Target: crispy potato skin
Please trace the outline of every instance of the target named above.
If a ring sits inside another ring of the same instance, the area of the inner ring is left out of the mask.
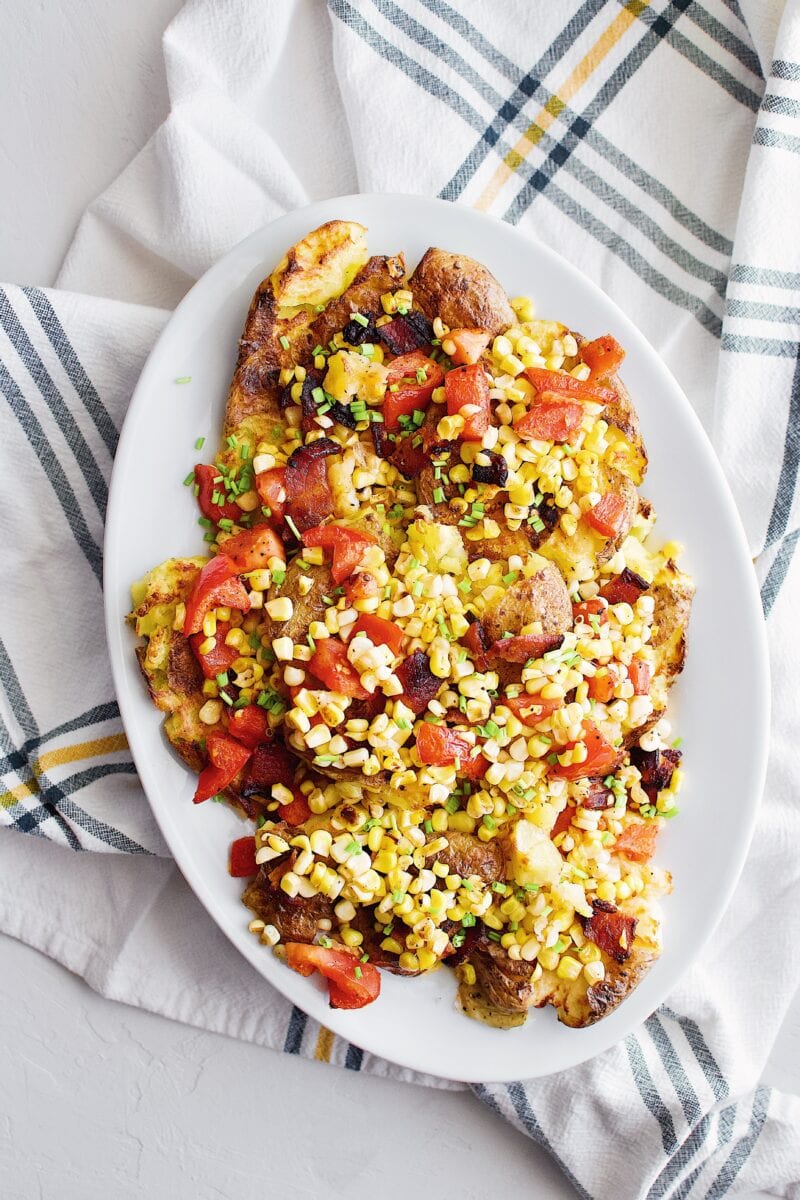
[[[449,846],[433,856],[432,861],[445,863],[453,874],[463,877],[477,875],[486,882],[501,881],[505,874],[505,854],[501,843],[497,840],[483,842],[473,835],[451,831],[444,834]]]
[[[244,903],[255,915],[266,923],[274,925],[284,941],[310,943],[319,931],[319,921],[325,919],[330,920],[333,915],[333,903],[320,893],[310,898],[290,897],[270,878],[270,874],[275,868],[275,862],[261,866],[257,875],[245,890],[242,897]]]
[[[656,671],[665,674],[670,683],[683,669],[686,650],[686,638],[695,588],[690,578],[670,560],[659,575],[650,590],[655,602],[651,644],[656,653]]]
[[[516,320],[503,288],[486,267],[466,255],[455,254],[433,247],[427,250],[413,274],[409,284],[416,303],[431,320],[438,316],[451,328],[482,328],[495,335],[510,327]]]
[[[405,259],[402,254],[393,257],[381,256],[372,256],[342,295],[328,305],[326,309],[311,325],[312,347],[317,344],[326,346],[335,333],[341,331],[351,318],[352,312],[358,312],[367,317],[375,318],[382,314],[381,296],[386,292],[397,290],[405,276]]]
[[[506,633],[519,634],[525,625],[541,623],[543,635],[561,635],[573,625],[572,608],[565,582],[558,569],[550,562],[545,562],[536,575],[511,585],[500,600],[484,616],[484,627],[490,642],[499,641]]]

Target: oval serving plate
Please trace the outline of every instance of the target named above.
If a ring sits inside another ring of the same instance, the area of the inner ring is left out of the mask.
[[[365,1049],[416,1070],[460,1080],[500,1081],[544,1075],[568,1068],[605,1050],[632,1031],[663,1000],[712,932],[732,895],[749,845],[765,773],[769,707],[766,637],[755,580],[739,519],[715,455],[687,399],[645,338],[608,297],[557,254],[496,219],[439,200],[403,195],[363,195],[330,199],[289,214],[249,236],[206,273],[181,302],[150,355],[130,404],[114,466],[105,541],[105,601],[107,634],[120,709],[140,778],[167,842],[184,876],[217,924],[267,981],[322,1023]],[[130,606],[130,583],[166,557],[203,552],[194,498],[180,482],[197,457],[194,444],[199,435],[216,447],[238,342],[253,291],[288,247],[313,228],[332,218],[356,219],[368,227],[371,254],[404,252],[411,267],[430,244],[470,255],[487,265],[510,294],[532,294],[540,315],[562,320],[592,337],[611,331],[628,351],[622,374],[639,414],[651,464],[643,490],[660,515],[656,535],[685,543],[684,565],[697,584],[686,669],[673,691],[671,710],[685,745],[685,778],[679,819],[670,822],[659,839],[658,862],[673,872],[674,892],[663,901],[665,945],[662,956],[632,995],[606,1019],[583,1031],[561,1026],[550,1009],[531,1013],[523,1028],[500,1032],[465,1018],[455,1005],[455,979],[447,969],[409,980],[383,973],[379,1002],[353,1013],[331,1009],[321,983],[290,971],[247,931],[248,915],[240,900],[241,883],[226,874],[227,847],[246,827],[225,805],[193,806],[194,777],[169,749],[135,661],[133,634],[123,619]],[[748,745],[747,756],[730,755],[731,745]]]

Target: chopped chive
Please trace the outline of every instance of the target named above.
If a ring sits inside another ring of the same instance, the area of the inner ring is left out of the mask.
[[[461,923],[463,927],[467,928],[476,925],[476,918],[474,914],[470,913],[466,913],[462,919]],[[466,886],[466,881],[462,881]]]
[[[195,442],[195,449],[200,450],[202,449],[205,443],[205,437],[198,437]]]
[[[195,478],[194,471],[191,471],[186,477],[183,482],[183,486],[190,486],[194,484]]]
[[[288,350],[290,346],[289,338],[284,335],[282,335],[279,339],[281,345],[284,350]]]
[[[295,524],[292,518],[287,513],[285,516],[285,520],[287,524],[298,541],[301,541],[301,537],[300,533]]]
[[[286,575],[285,571],[279,569],[279,570],[272,572],[272,580],[276,585],[280,586],[284,583]]]
[[[369,319],[362,314],[357,312],[351,313],[352,320],[356,322],[363,327],[367,327],[369,324]]]
[[[192,376],[183,376],[175,379],[175,384],[186,384],[191,382]]]

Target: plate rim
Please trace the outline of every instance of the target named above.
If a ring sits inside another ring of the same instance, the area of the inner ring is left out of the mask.
[[[277,237],[282,228],[308,213],[308,230],[331,217],[324,209],[371,206],[400,201],[415,209],[455,210],[478,228],[486,224],[531,244],[559,271],[575,279],[601,303],[647,359],[691,425],[715,479],[717,496],[725,511],[738,569],[748,564],[743,602],[749,610],[747,638],[752,641],[755,694],[752,707],[755,718],[749,774],[752,797],[710,918],[702,938],[663,970],[656,1006],[661,1004],[692,966],[715,931],[728,908],[748,855],[764,789],[768,758],[771,697],[768,643],[758,587],[742,522],[716,452],[694,408],[658,352],[622,308],[587,275],[531,233],[485,213],[433,197],[406,193],[355,193],[318,200],[267,222],[238,242],[201,275],[173,310],[151,349],[134,388],[122,427],[111,473],[103,547],[103,587],[105,627],[114,687],[130,749],[146,799],[178,868],[219,929],[269,984],[310,1016],[357,1046],[409,1069],[449,1079],[477,1082],[504,1082],[559,1073],[599,1055],[637,1029],[646,1015],[626,1022],[618,1015],[636,1011],[634,991],[612,1015],[593,1026],[592,1047],[579,1048],[584,1030],[573,1030],[575,1052],[562,1065],[537,1072],[535,1063],[526,1063],[527,1074],[507,1071],[469,1075],[444,1072],[410,1051],[396,1058],[372,1037],[360,1038],[358,1029],[348,1030],[342,1013],[328,1008],[322,993],[291,971],[283,970],[276,979],[262,967],[273,959],[258,942],[240,945],[221,910],[220,903],[184,843],[178,823],[167,808],[152,799],[148,781],[157,768],[151,768],[133,709],[134,701],[125,684],[119,629],[120,614],[114,588],[119,582],[110,565],[116,561],[115,532],[123,506],[124,482],[129,476],[129,445],[133,445],[136,415],[143,404],[161,351],[179,314],[183,315],[230,264],[260,242],[268,232]],[[602,1028],[609,1029],[607,1038],[597,1035]]]

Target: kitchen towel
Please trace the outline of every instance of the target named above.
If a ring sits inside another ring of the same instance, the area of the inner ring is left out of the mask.
[[[757,1083],[800,973],[797,941],[781,936],[800,880],[794,751],[798,512],[796,483],[800,454],[800,243],[795,206],[800,172],[800,4],[742,0],[527,3],[429,0],[297,0],[190,0],[164,35],[171,114],[134,161],[85,214],[54,290],[0,289],[0,386],[7,465],[0,488],[8,529],[0,646],[0,734],[4,764],[0,821],[28,836],[0,838],[0,928],[54,956],[106,995],[272,1047],[366,1070],[443,1086],[364,1054],[291,1007],[239,958],[189,893],[167,853],[136,779],[113,696],[99,621],[103,516],[117,433],[139,370],[170,310],[196,277],[241,237],[282,212],[323,196],[358,191],[415,191],[474,206],[519,225],[573,261],[634,316],[691,398],[721,457],[748,533],[770,633],[774,720],[769,776],[752,850],[730,911],[679,988],[638,1032],[601,1057],[552,1079],[474,1088],[485,1103],[549,1149],[580,1196],[701,1197],[760,1189],[800,1197],[800,1102]]]

